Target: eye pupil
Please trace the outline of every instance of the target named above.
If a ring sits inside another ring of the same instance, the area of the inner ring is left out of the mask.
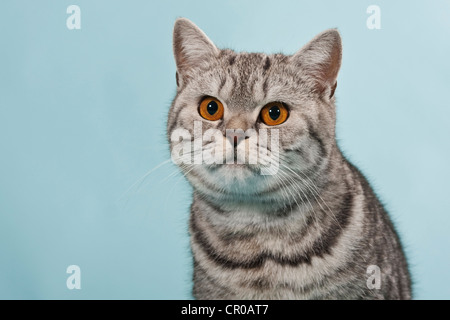
[[[208,103],[207,107],[207,111],[210,115],[214,115],[218,110],[219,107],[218,106],[217,102],[213,101],[212,101]]]
[[[224,110],[223,104],[216,98],[212,97],[204,97],[200,102],[199,106],[198,107],[198,111],[201,117],[207,120],[212,121],[216,121],[223,118]]]
[[[274,126],[279,125],[283,123],[287,120],[289,112],[287,107],[284,103],[280,102],[272,102],[267,104],[261,109],[260,116],[260,120],[265,124],[269,126]]]
[[[269,109],[269,115],[272,120],[276,120],[280,117],[281,111],[279,107],[278,106],[274,106]]]

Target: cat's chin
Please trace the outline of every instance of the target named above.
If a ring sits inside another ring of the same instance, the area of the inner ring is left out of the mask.
[[[211,172],[219,173],[224,178],[227,180],[229,179],[241,181],[244,181],[250,178],[254,178],[257,175],[259,175],[259,169],[254,166],[251,166],[247,164],[240,164],[234,163],[232,164],[225,164],[210,168]]]
[[[219,187],[224,193],[246,195],[254,195],[260,192],[259,188],[265,181],[261,175],[258,167],[245,164],[226,164],[211,168],[210,167],[208,174],[210,178],[209,181],[215,186]]]
[[[222,190],[228,189],[228,187],[236,187],[234,186],[246,187],[255,183],[261,177],[257,168],[253,168],[246,164],[222,164],[206,165],[197,165],[190,169],[186,169],[184,174],[195,186],[197,182],[204,185],[209,188],[214,190],[216,186]]]

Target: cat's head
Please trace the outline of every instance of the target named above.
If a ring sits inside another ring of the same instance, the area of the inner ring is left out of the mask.
[[[235,52],[229,49],[219,50],[200,29],[187,19],[181,18],[176,21],[173,36],[173,46],[177,69],[176,77],[177,93],[170,110],[168,121],[168,132],[172,154],[187,178],[196,190],[208,196],[220,199],[231,198],[264,198],[279,197],[285,186],[305,182],[326,167],[335,144],[335,117],[334,94],[338,72],[341,64],[341,40],[338,32],[333,29],[321,33],[293,55]],[[227,135],[228,129],[242,129],[231,134]],[[213,163],[205,154],[216,156]],[[202,159],[194,156],[205,151]],[[256,163],[252,157],[256,155],[258,159]],[[223,162],[217,161],[217,155]],[[244,130],[248,135],[241,135]]]

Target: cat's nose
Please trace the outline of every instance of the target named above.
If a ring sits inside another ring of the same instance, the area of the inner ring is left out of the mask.
[[[226,121],[225,125],[226,129],[237,130],[241,130],[245,131],[251,127],[250,123],[249,123],[245,117],[246,116],[239,115],[235,115]]]
[[[229,141],[232,146],[237,147],[240,143],[242,141],[248,138],[246,135],[246,131],[251,128],[251,126],[247,119],[241,115],[233,115],[225,124],[226,129],[223,133]]]

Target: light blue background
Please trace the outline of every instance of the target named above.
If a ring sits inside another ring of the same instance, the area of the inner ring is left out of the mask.
[[[450,1],[285,1],[0,1],[0,299],[89,299],[96,298],[179,299],[190,298],[191,272],[187,224],[191,189],[171,163],[163,165],[141,180],[147,172],[169,158],[165,134],[166,115],[175,91],[175,69],[171,45],[171,33],[175,19],[181,16],[189,18],[202,28],[219,47],[230,47],[237,50],[293,53],[321,30],[338,26],[343,38],[344,54],[337,92],[339,142],[345,152],[366,174],[387,206],[405,243],[415,282],[416,299],[450,299],[450,199],[449,195],[450,133]],[[72,264],[81,266],[81,290],[67,290],[65,269]],[[66,9],[72,3],[81,7],[81,30],[67,30]],[[381,7],[381,31],[366,28],[367,8],[372,3]]]

